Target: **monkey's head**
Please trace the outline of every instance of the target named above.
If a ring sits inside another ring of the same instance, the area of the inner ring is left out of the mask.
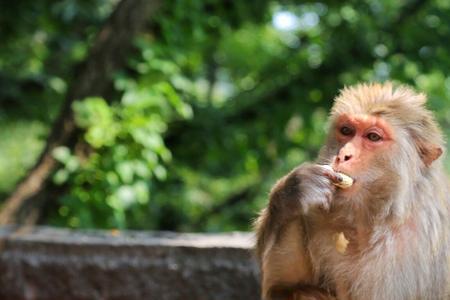
[[[440,163],[435,161],[442,155],[444,146],[443,137],[433,116],[425,107],[426,98],[424,94],[418,93],[405,86],[394,87],[391,83],[362,84],[343,89],[336,99],[331,113],[330,122],[331,126],[327,143],[321,153],[321,158],[329,161],[335,170],[352,176],[355,180],[355,184],[349,189],[348,193],[356,193],[361,196],[361,189],[371,194],[382,192],[388,190],[385,195],[391,195],[393,190],[400,192],[402,187],[407,187],[415,184],[429,173],[430,169],[437,167]]]

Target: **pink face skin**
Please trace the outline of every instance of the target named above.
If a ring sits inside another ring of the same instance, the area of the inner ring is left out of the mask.
[[[353,177],[360,172],[368,169],[371,165],[372,158],[378,153],[382,151],[387,151],[387,148],[394,142],[393,129],[388,123],[379,117],[361,114],[362,115],[341,115],[335,124],[335,132],[336,138],[340,146],[340,149],[332,164],[333,169]]]

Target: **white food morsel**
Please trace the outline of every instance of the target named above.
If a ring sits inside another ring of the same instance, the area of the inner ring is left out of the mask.
[[[335,172],[331,166],[329,165],[321,165],[328,170],[333,171],[337,176],[337,181],[333,181],[333,184],[340,188],[345,189],[351,187],[355,181],[349,176],[339,172]]]

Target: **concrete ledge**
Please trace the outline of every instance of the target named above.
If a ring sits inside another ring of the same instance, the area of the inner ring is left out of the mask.
[[[71,230],[40,227],[16,231],[17,228],[3,227],[0,231],[0,299],[153,299],[164,300],[181,299],[186,300],[195,299],[204,300],[215,299],[219,300],[259,299],[258,271],[250,250],[253,243],[252,235],[248,233],[210,234],[182,234],[167,232],[71,231]]]

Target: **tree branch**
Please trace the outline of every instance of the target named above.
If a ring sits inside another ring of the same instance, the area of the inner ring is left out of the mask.
[[[146,22],[159,5],[159,1],[143,0],[122,0],[100,31],[85,62],[76,69],[72,84],[69,88],[60,114],[53,126],[46,142],[46,146],[37,162],[34,166],[6,200],[0,212],[0,224],[15,223],[17,216],[22,208],[34,199],[38,199],[45,189],[47,183],[57,164],[52,154],[55,148],[61,146],[73,146],[80,132],[76,127],[71,107],[74,101],[79,101],[89,96],[103,96],[111,86],[114,72],[124,67],[126,55],[132,47],[133,37],[144,28]]]

